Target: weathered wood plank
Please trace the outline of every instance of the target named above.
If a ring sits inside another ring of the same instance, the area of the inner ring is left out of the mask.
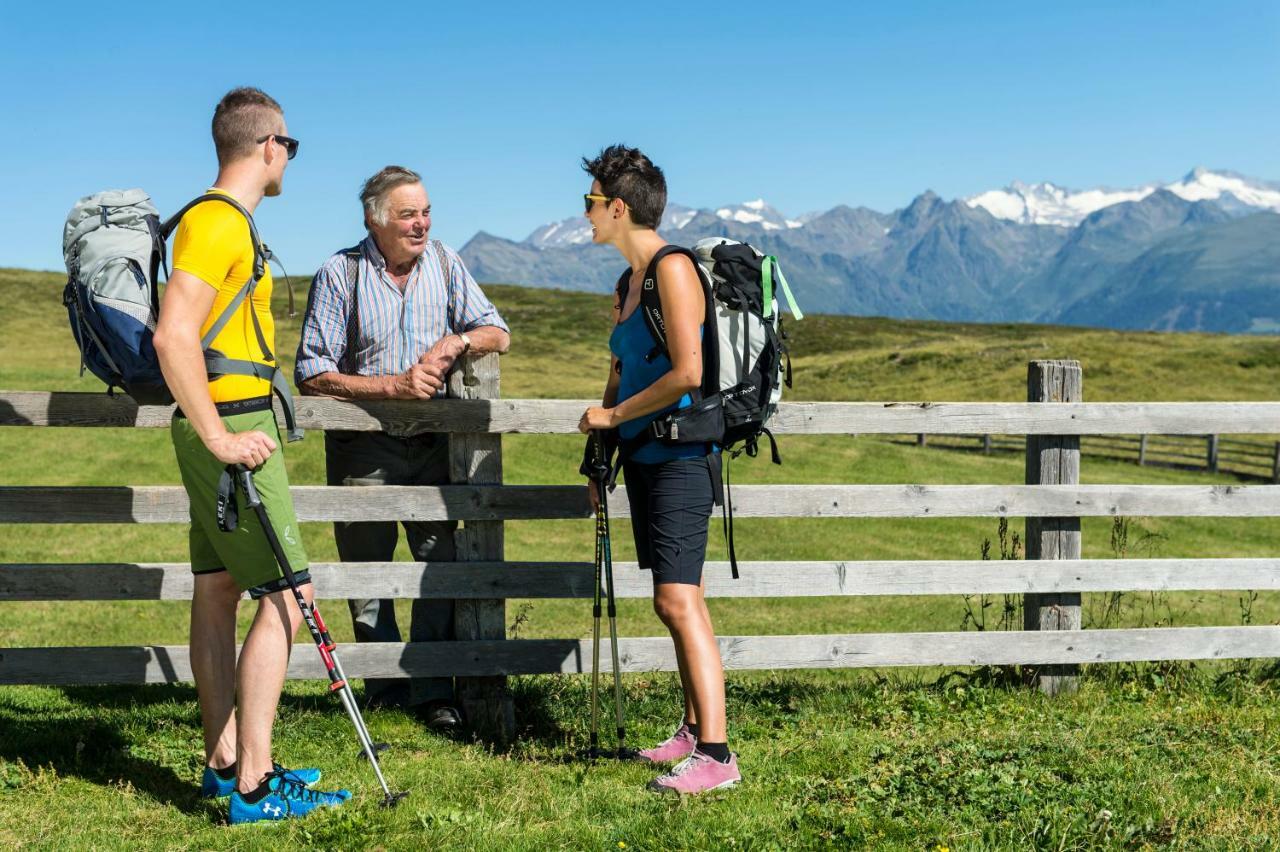
[[[1161,628],[1083,631],[986,632],[761,636],[729,636],[718,638],[725,669],[807,669],[910,666],[1041,665],[1174,660],[1212,660],[1280,657],[1280,626]],[[346,672],[353,677],[456,676],[482,677],[503,674],[579,673],[590,670],[591,642],[577,639],[544,639],[419,643],[374,643],[343,645],[338,650]],[[191,680],[187,646],[132,646],[128,647],[14,648],[0,650],[0,684],[164,683]],[[620,666],[626,673],[675,669],[673,645],[668,637],[645,637],[620,640]],[[324,670],[314,654],[293,654],[289,668],[290,679],[324,679]],[[602,652],[602,667],[610,670],[610,655]]]
[[[501,742],[512,740],[515,732],[514,704],[504,676],[458,678],[456,685],[457,697],[471,728],[483,736]],[[457,433],[449,436],[450,482],[500,486],[503,480],[501,436],[495,434]],[[500,640],[506,637],[505,600],[501,597],[482,599],[472,597],[454,601],[454,637],[458,640]],[[464,359],[464,370],[456,370],[449,376],[449,398],[464,400],[496,400],[500,395],[499,355],[491,354],[481,357]],[[502,560],[504,549],[503,521],[469,520],[454,534],[459,561],[490,562]]]
[[[770,597],[997,594],[1040,592],[1280,590],[1280,559],[1100,559],[1035,561],[1017,560],[740,562],[741,579],[732,581],[727,561],[706,563],[707,597]],[[430,563],[388,562],[384,563],[312,563],[310,570],[318,599],[446,597],[460,599],[524,598],[591,598],[594,566],[586,562],[498,562]],[[0,601],[85,600],[190,600],[192,581],[188,563],[112,563],[94,564],[18,563],[0,565]],[[646,599],[652,596],[652,577],[633,562],[615,562],[617,596]]]
[[[1080,437],[1072,435],[1037,435],[1026,438],[1025,482],[1031,485],[1076,485],[1080,477]],[[1025,521],[1026,560],[1079,560],[1081,553],[1081,522],[1078,516],[1062,517],[1028,517]],[[1083,402],[1082,371],[1079,362],[1066,360],[1040,360],[1028,364],[1028,401],[1053,406]],[[1081,628],[1080,592],[1037,593],[1024,595],[1024,629],[1032,631],[1063,630],[1075,631]],[[1034,673],[1033,679],[1042,691],[1050,695],[1076,691],[1078,670],[1068,666],[1048,666]]]
[[[937,435],[1028,434],[1086,435],[1156,433],[1175,435],[1202,435],[1214,432],[1241,434],[1275,434],[1280,420],[1280,402],[1081,403],[1047,407],[1029,403],[944,402],[792,402],[781,405],[770,427],[779,434],[929,434]],[[410,434],[421,432],[460,432],[572,434],[589,400],[515,400],[343,401],[319,397],[298,397],[298,421],[306,429],[345,429]],[[108,398],[105,394],[0,391],[0,425],[161,427],[169,424],[172,407],[138,406],[126,397]]]
[[[1009,485],[743,485],[732,488],[734,510],[737,517],[1062,517],[1107,516],[1280,517],[1280,490],[1271,485],[1063,485]],[[292,487],[300,521],[572,519],[589,517],[585,486],[447,486]],[[189,503],[180,486],[66,487],[58,486],[0,486],[0,523],[186,523]],[[617,517],[630,517],[624,487],[610,497],[610,512]]]

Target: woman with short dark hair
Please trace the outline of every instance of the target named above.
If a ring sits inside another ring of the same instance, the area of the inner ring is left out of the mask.
[[[594,181],[585,197],[585,215],[591,223],[593,243],[613,245],[630,265],[620,278],[613,316],[611,367],[601,406],[588,408],[578,424],[581,432],[616,429],[623,445],[630,447],[655,418],[692,403],[691,396],[702,384],[705,295],[698,271],[689,255],[670,249],[657,231],[666,204],[666,184],[662,171],[637,149],[614,145],[582,164]],[[652,440],[637,447],[625,458],[623,467],[639,564],[653,572],[655,611],[673,638],[685,701],[684,720],[670,739],[639,754],[654,762],[682,761],[650,784],[654,790],[692,793],[732,786],[740,780],[737,762],[727,745],[723,668],[710,616],[704,598],[703,568],[709,520],[719,479],[719,451],[704,444],[667,444]],[[667,353],[657,348],[641,313],[641,289],[657,286],[667,338]],[[600,498],[594,483],[589,486],[593,507]]]

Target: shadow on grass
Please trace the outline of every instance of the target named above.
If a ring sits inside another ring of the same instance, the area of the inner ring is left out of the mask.
[[[0,760],[48,770],[63,778],[76,777],[104,787],[129,786],[159,802],[189,814],[205,814],[217,821],[224,809],[199,796],[200,717],[195,687],[189,684],[124,686],[69,686],[58,688],[65,700],[31,700],[28,693],[18,696],[0,694]],[[342,712],[339,704],[318,686],[316,695],[282,694],[280,705],[285,712]],[[180,774],[170,766],[190,763],[190,771]]]
[[[510,744],[489,744],[502,753],[533,760],[572,763],[586,760],[592,696],[590,675],[553,675],[510,678],[509,685],[516,711],[516,740]],[[775,717],[784,721],[826,696],[834,687],[785,676],[744,681],[730,676],[726,682],[726,698],[731,716],[749,716],[758,723]],[[626,744],[630,749],[654,744],[638,741],[635,730],[659,728],[660,740],[679,724],[683,714],[683,697],[678,677],[675,673],[628,675],[623,680],[624,721],[628,734]],[[606,672],[601,675],[598,719],[601,748],[611,751],[616,745],[616,722],[612,676]]]
[[[139,706],[149,706],[147,726],[151,731],[169,729],[180,731],[190,724],[190,708],[169,689],[105,689],[78,688],[63,690],[73,706],[48,707],[0,699],[0,758],[50,770],[60,777],[77,777],[105,787],[128,785],[160,802],[190,814],[202,813],[212,807],[199,797],[197,779],[181,777],[157,758],[159,751],[167,751],[166,744],[129,735],[130,720]],[[114,693],[114,700],[99,700],[99,693]],[[133,693],[133,700],[125,700],[125,693]],[[169,711],[159,705],[173,703]]]

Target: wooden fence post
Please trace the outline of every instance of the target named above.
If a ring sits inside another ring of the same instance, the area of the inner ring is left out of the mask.
[[[457,678],[458,700],[472,730],[484,738],[507,743],[514,735],[514,709],[504,676]],[[494,434],[456,434],[450,434],[450,481],[454,483],[502,484],[501,436]],[[454,620],[455,637],[459,640],[482,640],[505,639],[505,599],[456,600]],[[495,354],[468,356],[449,377],[448,394],[450,398],[477,399],[498,399],[500,389],[499,356]],[[455,534],[458,561],[501,561],[504,557],[503,523],[499,521],[467,521]]]
[[[923,447],[927,445],[927,437],[925,433],[917,433],[917,446]]]
[[[1280,484],[1280,441],[1276,442],[1273,466],[1273,480],[1275,484]]]
[[[1137,465],[1141,466],[1145,466],[1147,447],[1147,435],[1143,433],[1140,437]]]
[[[1026,436],[1026,484],[1078,484],[1080,461],[1079,436]],[[1079,517],[1027,517],[1025,521],[1026,559],[1079,559],[1081,555],[1081,526]],[[1074,403],[1083,401],[1081,367],[1078,361],[1032,361],[1028,370],[1028,402]],[[1080,593],[1028,594],[1024,595],[1024,630],[1079,630],[1081,626]],[[1046,665],[1033,669],[1033,681],[1048,695],[1074,691],[1077,686],[1078,667],[1073,665]]]
[[[984,434],[982,437],[983,453],[986,455],[990,455],[992,450],[992,438],[991,434]]]
[[[1211,434],[1207,436],[1207,443],[1206,466],[1209,471],[1216,473],[1219,469],[1219,435],[1215,434]]]

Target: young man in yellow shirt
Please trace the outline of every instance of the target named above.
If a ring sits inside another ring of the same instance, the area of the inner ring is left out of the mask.
[[[271,735],[292,641],[303,618],[254,514],[243,511],[236,532],[220,532],[214,511],[219,478],[229,463],[254,467],[256,485],[307,601],[313,599],[307,561],[290,495],[271,399],[271,381],[254,375],[221,375],[211,378],[201,341],[254,273],[256,262],[263,275],[213,339],[210,349],[226,360],[256,362],[268,376],[274,367],[274,326],[270,311],[272,277],[254,243],[248,218],[263,198],[280,195],[286,163],[296,154],[299,142],[288,137],[282,109],[276,101],[259,89],[241,88],[229,92],[217,106],[211,126],[220,169],[209,194],[223,196],[192,206],[182,218],[173,245],[173,270],[164,292],[154,343],[166,382],[179,406],[170,430],[183,482],[191,501],[190,551],[195,584],[191,612],[190,657],[199,697],[207,760],[201,793],[212,798],[230,794],[231,823],[283,819],[347,801],[347,790],[324,794],[308,787],[320,779],[318,769],[285,770],[272,760]],[[245,590],[257,601],[257,610],[237,665],[235,641],[237,604]]]

